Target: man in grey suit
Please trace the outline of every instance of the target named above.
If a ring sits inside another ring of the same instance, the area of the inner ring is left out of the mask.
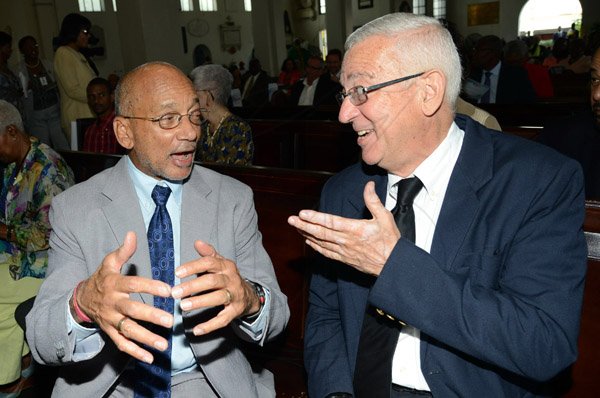
[[[117,89],[114,129],[119,143],[129,151],[116,165],[55,198],[50,215],[52,227],[48,273],[27,320],[27,336],[35,360],[43,364],[62,365],[52,396],[69,397],[123,397],[140,396],[139,383],[155,380],[159,376],[140,377],[139,369],[170,352],[170,376],[165,396],[239,397],[274,396],[273,375],[259,366],[251,366],[241,348],[242,340],[260,345],[282,332],[290,315],[286,298],[279,288],[271,262],[262,245],[250,188],[237,181],[193,164],[194,154],[199,136],[200,108],[193,85],[183,73],[173,66],[165,63],[149,63],[136,68],[125,76]],[[153,277],[155,266],[146,234],[154,219],[155,205],[150,195],[159,186],[171,189],[166,206],[172,227],[173,286]],[[162,310],[156,301],[174,300],[174,313]]]

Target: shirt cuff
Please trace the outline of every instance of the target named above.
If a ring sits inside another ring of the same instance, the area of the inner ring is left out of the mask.
[[[260,310],[257,317],[250,322],[247,321],[242,318],[238,320],[241,331],[242,330],[250,337],[255,341],[260,341],[263,337],[268,321],[269,315],[268,317],[271,301],[271,294],[269,289],[263,286],[265,294],[265,301]]]

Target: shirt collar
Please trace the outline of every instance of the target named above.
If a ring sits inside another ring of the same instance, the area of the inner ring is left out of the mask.
[[[453,122],[449,129],[448,133],[444,139],[432,153],[418,166],[410,177],[417,176],[423,184],[425,190],[430,197],[434,197],[445,192],[448,181],[440,176],[447,175],[448,168],[453,168],[461,149],[464,136],[464,132]],[[393,174],[388,173],[388,192],[395,192],[391,188],[399,181],[404,178]]]
[[[492,75],[497,76],[499,75],[502,62],[500,61],[490,70],[488,71],[492,73]]]
[[[172,191],[171,195],[178,207],[181,205],[182,192],[183,188],[183,183],[179,182],[173,182],[165,180],[158,180],[145,174],[136,167],[127,155],[128,169],[130,175],[139,198],[141,201],[154,203],[151,197],[152,191],[156,185],[168,186]]]

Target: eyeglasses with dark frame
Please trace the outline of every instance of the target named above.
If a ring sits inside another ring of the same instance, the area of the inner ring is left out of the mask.
[[[173,129],[179,126],[183,117],[187,116],[189,120],[193,125],[200,126],[201,124],[202,116],[201,112],[205,112],[207,110],[204,108],[200,108],[187,114],[169,113],[155,118],[131,116],[119,115],[126,119],[133,119],[144,120],[149,121],[154,123],[158,123],[161,128],[167,130]]]
[[[425,72],[419,73],[392,80],[366,87],[360,86],[356,86],[352,88],[345,92],[339,92],[336,96],[336,98],[341,105],[346,97],[350,97],[350,100],[353,105],[358,106],[363,104],[368,100],[367,94],[382,88],[402,82],[418,77],[424,74]]]

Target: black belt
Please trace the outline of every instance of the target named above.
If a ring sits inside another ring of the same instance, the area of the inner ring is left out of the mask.
[[[431,391],[419,390],[403,386],[396,384],[392,384],[392,390],[402,393],[407,394],[413,395],[417,396],[432,397]]]

